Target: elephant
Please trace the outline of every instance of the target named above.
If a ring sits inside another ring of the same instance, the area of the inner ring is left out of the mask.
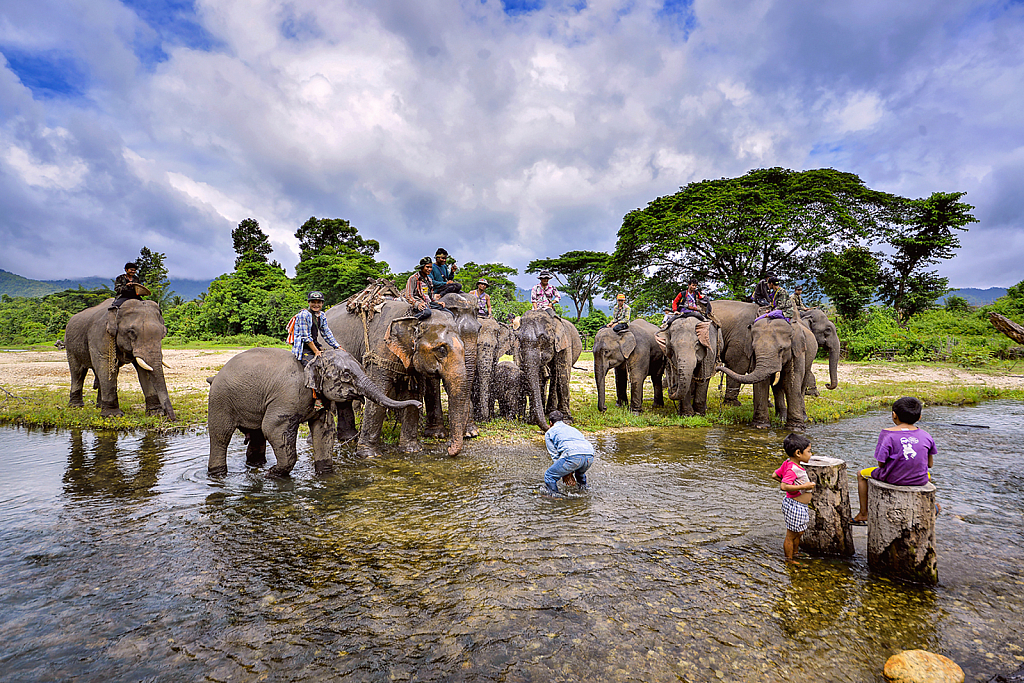
[[[819,348],[824,348],[828,350],[829,364],[829,383],[825,388],[832,391],[838,387],[837,370],[840,353],[840,343],[834,322],[830,321],[824,311],[818,308],[811,308],[800,312],[801,321],[812,331]],[[807,394],[817,396],[818,394],[814,376],[811,372],[808,382]]]
[[[246,435],[246,463],[252,467],[266,464],[266,446],[268,439],[278,462],[268,471],[275,476],[288,476],[297,461],[296,440],[300,423],[308,423],[312,438],[314,465],[317,476],[333,472],[332,454],[334,443],[331,406],[316,409],[316,397],[327,403],[348,403],[361,396],[393,409],[420,408],[420,401],[393,401],[370,380],[350,353],[341,349],[329,349],[303,367],[286,348],[252,348],[232,357],[217,374],[208,380],[211,385],[208,402],[208,429],[210,438],[209,475],[220,476],[227,473],[227,448],[232,435],[237,428]]]
[[[133,299],[124,302],[113,316],[109,308],[114,299],[109,299],[100,304],[75,314],[67,323],[64,341],[71,377],[69,407],[83,407],[83,388],[87,371],[91,368],[95,377],[94,388],[98,389],[97,404],[103,417],[124,415],[119,406],[117,391],[118,370],[121,366],[130,363],[135,367],[145,399],[147,415],[162,414],[172,421],[177,420],[164,380],[161,342],[166,333],[166,328],[157,302]]]
[[[493,375],[493,396],[498,402],[498,414],[503,418],[509,420],[524,419],[526,414],[526,395],[522,372],[516,364],[510,361],[500,361],[496,365]]]
[[[468,416],[470,390],[465,359],[465,349],[454,316],[436,309],[430,317],[421,321],[411,317],[411,306],[403,300],[390,300],[385,302],[378,313],[364,323],[361,315],[349,312],[345,306],[335,306],[327,312],[328,324],[340,345],[362,363],[369,377],[387,395],[400,400],[421,399],[427,379],[439,376],[449,397],[450,415],[450,436],[446,452],[452,457],[461,452]],[[372,457],[380,454],[381,436],[386,409],[374,403],[367,403],[365,408],[357,442],[357,456]],[[399,450],[411,453],[423,450],[418,438],[420,415],[419,409],[408,407],[399,410],[400,425]]]
[[[596,334],[593,349],[595,379],[598,392],[598,411],[606,411],[606,377],[609,369],[614,369],[616,389],[616,406],[628,405],[634,414],[640,414],[642,407],[644,382],[649,375],[652,380],[654,391],[653,406],[664,406],[662,379],[666,359],[664,351],[655,338],[659,328],[643,319],[638,319],[629,323],[627,330],[621,334],[608,327],[601,328]],[[630,387],[630,400],[626,398],[627,377]]]
[[[569,419],[569,379],[572,366],[582,354],[582,340],[574,325],[559,317],[549,310],[530,310],[520,317],[518,329],[513,330],[518,343],[517,364],[523,373],[530,403],[531,421],[545,431],[549,428],[545,412],[557,409]],[[546,398],[543,389],[545,380],[551,381]]]
[[[470,400],[465,405],[466,412],[464,438],[472,438],[480,435],[475,423],[476,406],[473,402],[473,392],[480,370],[477,357],[479,336],[481,331],[481,323],[478,319],[476,298],[462,293],[450,293],[441,297],[441,301],[454,320],[465,349],[466,375],[470,390]],[[433,377],[426,380],[424,388],[426,411],[426,422],[423,435],[434,438],[444,437],[443,414],[440,393],[440,377]],[[446,313],[434,310],[436,315],[446,316]],[[451,411],[451,402],[449,402],[449,414]]]
[[[657,332],[656,341],[664,347],[667,358],[667,368],[669,396],[676,402],[678,414],[688,416],[706,414],[708,388],[711,377],[715,374],[716,363],[722,344],[722,334],[715,322],[706,322],[693,315],[683,315],[672,320],[667,328]],[[706,336],[697,332],[700,324],[707,324]]]
[[[476,380],[473,386],[473,402],[476,420],[483,421],[491,419],[495,396],[494,384],[498,381],[494,376],[501,357],[511,352],[512,343],[512,332],[510,327],[491,318],[480,319],[481,326],[477,347]]]
[[[768,388],[771,387],[775,395],[777,415],[785,420],[786,429],[801,430],[806,422],[804,395],[806,377],[813,355],[807,355],[816,352],[816,343],[810,331],[797,321],[792,322],[779,318],[763,318],[752,323],[749,330],[755,366],[747,373],[738,373],[723,365],[717,367],[738,383],[754,384],[754,407],[753,426],[758,427],[770,427],[770,420],[768,410]]]

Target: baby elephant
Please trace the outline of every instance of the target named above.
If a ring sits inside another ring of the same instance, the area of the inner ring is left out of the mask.
[[[510,361],[501,361],[495,367],[492,380],[492,394],[498,402],[498,415],[506,420],[526,419],[526,394],[523,374],[519,367]]]
[[[362,396],[389,408],[422,407],[420,401],[395,401],[389,398],[367,377],[358,363],[347,351],[336,349],[326,351],[303,368],[287,349],[253,348],[236,355],[210,380],[208,423],[210,450],[208,469],[210,475],[219,476],[227,473],[227,447],[235,428],[246,434],[248,466],[263,466],[266,462],[266,442],[270,440],[277,462],[270,470],[271,475],[288,476],[297,461],[296,443],[299,424],[307,422],[311,431],[315,472],[319,475],[333,472],[332,454],[334,442],[332,402],[347,403]],[[317,408],[316,398],[320,398],[325,407]]]

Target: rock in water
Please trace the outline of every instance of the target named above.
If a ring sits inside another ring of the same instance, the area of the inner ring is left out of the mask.
[[[922,650],[910,650],[898,653],[887,660],[884,667],[884,675],[887,680],[893,683],[964,683],[965,675],[962,669],[954,662],[947,657]]]

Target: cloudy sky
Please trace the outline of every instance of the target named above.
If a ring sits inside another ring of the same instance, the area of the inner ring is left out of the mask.
[[[172,278],[210,278],[233,268],[231,229],[247,216],[257,219],[274,244],[275,256],[291,273],[298,258],[294,232],[309,216],[341,217],[383,245],[380,256],[400,271],[443,244],[459,261],[502,262],[523,270],[529,260],[580,248],[611,251],[623,214],[694,180],[739,175],[757,167],[834,168],[858,174],[870,187],[912,197],[963,190],[977,217],[957,258],[939,268],[958,287],[1008,286],[1024,279],[1024,4],[1019,0],[935,0],[831,2],[816,0],[160,0],[5,0],[0,5],[0,268],[36,279],[115,274],[143,246],[165,253]]]

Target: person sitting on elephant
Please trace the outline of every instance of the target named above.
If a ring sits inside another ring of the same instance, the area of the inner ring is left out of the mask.
[[[795,287],[793,295],[791,295],[789,299],[790,305],[793,308],[794,312],[800,312],[808,310],[808,307],[803,304],[802,297],[802,285],[798,285]]]
[[[486,292],[486,288],[490,285],[485,279],[479,279],[476,284],[476,289],[474,293],[477,299],[477,315],[478,319],[491,318],[491,297]]]
[[[321,347],[323,343],[320,338],[330,346],[336,349],[340,348],[329,327],[324,309],[324,295],[318,291],[312,291],[307,295],[308,309],[303,309],[295,316],[294,335],[292,350],[292,355],[305,367],[312,359],[321,355]]]
[[[549,283],[552,274],[546,270],[542,270],[539,274],[539,284],[533,287],[531,291],[531,301],[533,310],[551,310],[553,313],[553,306],[560,300],[561,296],[557,289]]]
[[[419,320],[424,320],[430,317],[432,309],[445,309],[444,304],[434,300],[433,282],[431,278],[432,264],[430,257],[424,256],[419,263],[419,269],[408,278],[402,298],[414,308],[414,316]]]
[[[753,302],[762,307],[766,307],[770,305],[770,299],[773,288],[769,281],[777,279],[775,275],[771,273],[767,273],[763,279],[756,284],[753,295]]]
[[[702,297],[698,290],[698,284],[696,279],[691,279],[686,290],[678,294],[672,303],[672,313],[683,312],[687,310],[691,310],[699,312],[703,312],[700,306],[700,301]],[[682,311],[680,311],[680,305],[682,305]]]
[[[794,319],[794,308],[792,304],[791,299],[784,288],[783,289],[777,277],[773,275],[769,279],[769,283],[772,289],[770,291],[767,305],[771,311],[779,310],[790,322]]]
[[[451,293],[458,293],[462,291],[462,287],[461,283],[454,281],[454,269],[447,264],[448,258],[448,252],[443,248],[438,248],[435,254],[436,263],[433,264],[430,274],[430,278],[433,286],[433,297],[437,299],[446,294]]]
[[[133,262],[127,262],[124,267],[125,273],[119,276],[115,279],[114,290],[116,297],[109,309],[117,309],[126,301],[131,299],[142,300],[136,285],[142,285],[141,281],[137,276],[137,264]]]
[[[549,426],[545,433],[545,443],[549,454],[555,462],[544,474],[546,490],[550,495],[559,495],[557,483],[561,477],[568,484],[573,478],[582,490],[587,486],[586,473],[593,463],[595,451],[593,446],[580,431],[564,422],[565,416],[557,409],[549,414]]]
[[[616,305],[613,311],[613,319],[605,326],[612,327],[614,331],[623,334],[628,328],[628,324],[631,318],[631,307],[626,303],[624,294],[618,293],[616,299]]]

